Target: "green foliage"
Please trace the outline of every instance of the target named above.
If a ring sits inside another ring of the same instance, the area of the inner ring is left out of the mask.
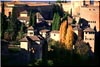
[[[8,52],[15,53],[20,51],[20,48],[16,47],[11,48],[7,49],[10,51]]]
[[[83,57],[88,57],[89,56],[89,52],[90,48],[89,47],[86,43],[81,40],[82,41],[77,41],[75,45],[75,53],[78,54]]]
[[[36,21],[35,15],[36,14],[32,12],[32,9],[30,12],[30,19],[29,26],[34,26]]]
[[[2,5],[1,9],[2,9],[0,21],[1,20],[0,22],[1,24],[0,23],[1,29],[1,37],[3,40],[4,36],[4,33],[6,30],[8,26],[7,17],[6,18],[4,11],[5,13],[4,6],[5,8],[4,3],[3,1],[2,3],[1,7]]]
[[[60,17],[58,13],[54,13],[54,15],[52,25],[52,30],[59,30],[60,24]]]
[[[61,0],[58,0],[55,2],[60,3],[61,3]]]
[[[48,60],[48,66],[53,66],[53,61],[52,60]]]
[[[69,13],[64,13],[64,16],[62,18],[62,22],[65,20],[67,20],[68,14]]]

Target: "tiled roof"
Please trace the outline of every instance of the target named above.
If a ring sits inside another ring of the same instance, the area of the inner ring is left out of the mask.
[[[74,27],[73,30],[83,30],[79,27]]]
[[[94,30],[89,27],[88,26],[85,30],[84,28],[84,31],[92,32],[96,32]]]
[[[54,31],[51,31],[51,33],[58,33],[60,32],[56,30],[52,30]]]
[[[24,20],[29,21],[30,20],[29,17],[30,16],[26,17],[18,17],[19,20]]]
[[[28,36],[31,40],[35,41],[39,41],[40,40],[38,36],[34,35],[35,36]]]
[[[25,10],[19,13],[23,14],[25,14],[29,13]]]
[[[33,30],[35,29],[31,26],[27,28],[29,29],[27,30]]]
[[[25,37],[20,40],[19,41],[23,42],[27,42],[28,41],[27,37]]]
[[[51,30],[45,29],[44,29],[39,32],[49,32]]]

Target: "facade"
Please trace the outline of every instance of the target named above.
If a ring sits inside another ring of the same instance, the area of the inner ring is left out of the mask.
[[[26,36],[20,40],[20,48],[24,49],[30,53],[33,57],[33,58],[38,59],[42,58],[42,48],[43,40],[41,36],[39,35],[34,35],[34,29],[31,25],[27,30],[27,36]]]
[[[20,48],[24,49],[28,51],[29,47],[28,41],[27,37],[25,37],[21,39],[20,42]]]
[[[31,25],[29,28],[28,26],[27,32],[27,36],[34,36],[34,29]]]
[[[40,13],[38,11],[36,14],[36,22],[38,23],[44,21],[44,19]]]
[[[83,38],[82,37],[82,29],[78,26],[77,26],[73,28],[74,33],[79,37]]]
[[[45,38],[48,38],[49,36],[49,31],[51,30],[45,29],[42,30],[41,29],[39,33]]]
[[[29,26],[29,22],[30,18],[28,15],[28,13],[25,9],[24,11],[20,12],[20,16],[18,18],[19,21],[23,23],[28,27]]]
[[[82,6],[80,10],[81,10],[80,15],[81,18],[83,18],[88,21],[88,23],[92,29],[96,28],[97,31],[100,31],[100,15],[99,8],[100,6],[90,6],[86,7]]]
[[[94,53],[95,46],[94,48],[95,44],[95,31],[92,29],[88,27],[88,29],[87,27],[84,31],[84,40],[87,44],[88,42],[90,46],[93,53]]]
[[[50,38],[56,41],[59,41],[60,39],[60,35],[59,31],[55,30],[54,30],[50,32]]]

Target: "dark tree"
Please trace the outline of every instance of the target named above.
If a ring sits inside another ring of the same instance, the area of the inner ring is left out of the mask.
[[[2,5],[1,9],[2,7],[1,18],[1,26],[0,24],[1,28],[1,38],[4,38],[4,34],[8,26],[7,17],[6,18],[5,13],[4,6],[5,8],[4,3],[4,2],[3,0],[1,7]]]

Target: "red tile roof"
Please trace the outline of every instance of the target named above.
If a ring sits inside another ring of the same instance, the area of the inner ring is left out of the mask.
[[[44,29],[39,32],[49,32],[51,30],[45,29]]]
[[[92,32],[96,32],[94,30],[89,27],[84,30],[85,31]]]
[[[24,42],[28,42],[28,41],[27,37],[25,37],[20,40],[18,41]]]
[[[39,41],[40,40],[38,36],[34,35],[35,36],[28,36],[31,40],[35,41]]]
[[[31,26],[27,28],[29,29],[27,30],[33,30],[35,29]]]
[[[52,30],[54,31],[51,31],[51,33],[58,33],[60,32],[56,30]]]

